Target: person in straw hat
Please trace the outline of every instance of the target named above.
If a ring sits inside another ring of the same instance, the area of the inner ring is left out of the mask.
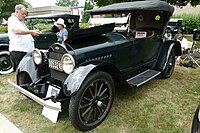
[[[61,18],[60,18],[53,24],[59,28],[59,32],[56,33],[57,37],[58,37],[58,41],[61,42],[65,41],[67,39],[68,35],[68,31],[65,29],[66,25],[64,24],[64,20]]]

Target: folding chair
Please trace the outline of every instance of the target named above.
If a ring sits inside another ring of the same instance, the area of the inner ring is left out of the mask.
[[[183,54],[180,59],[180,66],[189,67],[195,68],[197,67],[195,66],[200,67],[200,49],[196,48],[195,47],[195,41],[192,42],[188,41],[188,49],[183,52]]]

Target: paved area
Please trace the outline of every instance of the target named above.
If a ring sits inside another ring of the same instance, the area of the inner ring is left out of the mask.
[[[0,133],[24,133],[19,129],[11,122],[4,116],[0,113]]]

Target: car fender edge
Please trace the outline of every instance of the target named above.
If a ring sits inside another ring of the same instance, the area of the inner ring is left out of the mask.
[[[73,94],[77,91],[78,91],[82,83],[87,76],[96,66],[97,65],[91,64],[90,64],[86,66],[81,66],[74,70],[67,78],[64,82],[63,87],[64,94],[67,96],[71,96]]]
[[[33,60],[32,55],[31,53],[28,54],[24,56],[24,57],[19,64],[19,65],[16,72],[17,77],[19,76],[21,72],[25,72],[29,75],[33,82],[37,80],[38,79],[37,72],[38,74],[36,66]]]
[[[166,41],[162,49],[161,54],[162,52],[161,56],[159,56],[158,60],[156,64],[157,64],[156,66],[156,70],[162,71],[162,69],[163,71],[167,63],[167,61],[169,57],[171,50],[174,49],[175,51],[175,55],[177,56],[181,55],[181,47],[180,42],[174,41]]]

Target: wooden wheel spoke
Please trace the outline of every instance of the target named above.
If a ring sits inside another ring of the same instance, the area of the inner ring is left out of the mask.
[[[102,82],[99,88],[99,90],[97,94],[99,96],[103,87],[104,84]]]
[[[105,88],[101,94],[99,96],[101,97],[108,89],[109,88]]]
[[[82,98],[88,101],[91,102],[92,100],[86,97],[84,97]]]
[[[82,117],[85,117],[92,109],[91,105],[86,111],[82,113]]]
[[[109,96],[107,95],[105,96],[100,98],[101,102],[102,101],[109,98]]]
[[[94,95],[92,91],[90,87],[89,90],[89,91],[93,99]]]
[[[91,102],[87,104],[86,104],[82,106],[83,105],[80,105],[80,109],[87,108],[85,107],[91,106],[92,103]]]
[[[93,111],[93,109],[92,107],[89,111],[87,116],[86,117],[86,121],[87,123],[90,122]]]

